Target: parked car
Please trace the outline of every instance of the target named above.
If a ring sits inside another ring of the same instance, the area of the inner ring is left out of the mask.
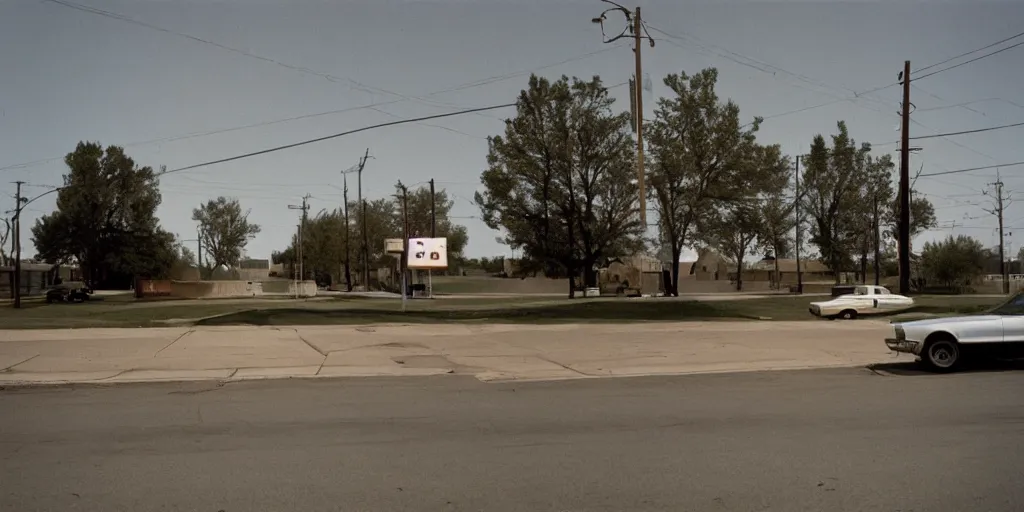
[[[45,298],[47,303],[62,302],[79,302],[89,300],[90,296],[93,292],[88,286],[80,282],[70,282],[53,285],[47,290]]]
[[[908,297],[891,293],[886,287],[870,285],[860,285],[854,287],[852,293],[844,294],[827,301],[812,302],[809,307],[809,312],[815,316],[831,319],[837,318],[854,319],[861,315],[890,314],[906,310],[914,306],[914,300]]]
[[[967,356],[984,356],[998,358],[1024,358],[1024,293],[1019,293],[987,313],[981,314],[893,323],[893,336],[884,340],[889,350],[916,355],[928,369],[940,372],[954,371]]]

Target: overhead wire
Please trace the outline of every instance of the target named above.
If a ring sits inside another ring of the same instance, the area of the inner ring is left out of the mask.
[[[235,156],[201,163],[170,170],[166,170],[157,174],[160,176],[243,159],[311,144],[373,129],[448,117],[517,106],[515,102],[481,107],[453,112],[399,120],[367,126],[330,135],[279,146]]]
[[[1024,161],[1017,161],[1019,162],[1014,162],[995,165],[984,166],[962,169],[952,170],[930,173],[923,173],[918,176],[922,177],[929,177],[963,173],[981,170],[993,169],[1005,167],[1010,167],[1024,165]]]
[[[1017,34],[974,50],[969,51],[936,63],[920,68],[911,72],[911,75],[918,73],[922,71],[936,67],[958,59],[999,45],[1022,36],[1024,36],[1024,32],[1022,32]]]
[[[120,145],[124,147],[133,147],[186,140],[274,125],[282,123],[350,112],[361,110],[377,110],[373,108],[408,101],[404,99],[395,99],[362,105],[307,114],[218,129],[133,142]],[[524,70],[480,79],[428,93],[421,97],[427,97],[488,85],[545,69],[584,59],[600,53],[620,48],[620,46],[602,48],[598,51],[590,52],[536,67],[531,70]],[[64,155],[1,166],[0,171],[16,170],[61,160]],[[629,82],[624,82],[607,87],[611,89],[624,85]],[[447,128],[434,125],[433,127],[452,130]]]
[[[1024,41],[1015,44],[966,61],[961,63],[934,71],[918,77],[911,77],[911,81],[920,80],[947,71],[987,58],[1008,50],[1024,45]]]

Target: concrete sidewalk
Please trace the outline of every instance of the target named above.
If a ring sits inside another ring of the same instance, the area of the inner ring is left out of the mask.
[[[887,323],[867,320],[850,322],[697,322],[606,325],[415,325],[175,328],[48,330],[0,330],[0,384],[87,382],[102,383],[171,380],[230,380],[297,377],[405,376],[445,374],[471,374],[481,380],[534,380],[768,370],[862,365],[896,360],[882,342],[889,330]]]

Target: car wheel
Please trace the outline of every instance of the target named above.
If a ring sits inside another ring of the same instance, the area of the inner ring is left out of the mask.
[[[48,295],[47,297],[46,295],[46,303],[51,304],[54,302],[53,297]]]
[[[940,372],[946,372],[953,371],[957,366],[961,359],[961,352],[959,344],[954,339],[942,338],[928,342],[921,354],[921,359],[927,368],[933,371]]]
[[[857,311],[849,309],[841,312],[839,317],[846,320],[852,320],[857,318]]]

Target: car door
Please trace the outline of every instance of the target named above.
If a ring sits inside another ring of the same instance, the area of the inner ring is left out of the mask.
[[[999,308],[997,312],[1001,316],[1003,328],[1003,341],[1011,343],[1024,343],[1024,294],[1019,294]]]

